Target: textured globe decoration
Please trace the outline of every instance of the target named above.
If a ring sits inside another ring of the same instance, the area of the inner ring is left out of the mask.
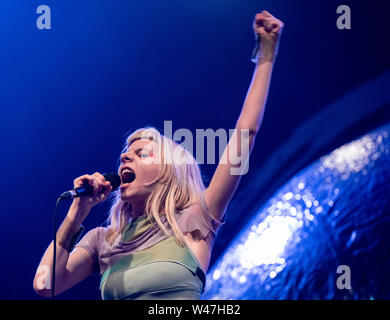
[[[256,215],[240,233],[207,275],[206,289],[202,299],[235,299],[239,300],[276,299],[390,299],[390,123],[345,145],[322,157],[297,174],[260,208]]]

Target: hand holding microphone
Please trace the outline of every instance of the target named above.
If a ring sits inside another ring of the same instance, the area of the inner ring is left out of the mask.
[[[88,208],[89,209],[103,201],[107,198],[110,192],[118,188],[121,182],[119,176],[115,173],[107,173],[103,175],[97,172],[91,175],[87,174],[79,177],[74,180],[74,189],[66,192],[61,195],[61,199],[66,199],[75,198],[73,203],[81,207]]]
[[[107,173],[103,175],[97,172],[92,175],[84,175],[79,177],[74,180],[74,189],[63,193],[57,201],[54,213],[54,236],[52,258],[52,275],[54,275],[51,279],[51,296],[53,300],[55,293],[57,243],[66,251],[72,252],[74,246],[84,229],[81,224],[89,213],[91,208],[106,199],[112,190],[117,189],[122,181],[117,173]],[[74,199],[66,217],[58,230],[56,226],[56,213],[59,200],[70,199]]]

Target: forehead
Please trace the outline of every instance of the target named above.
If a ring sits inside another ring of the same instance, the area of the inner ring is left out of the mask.
[[[136,151],[137,149],[144,148],[149,148],[149,149],[158,147],[157,146],[157,143],[151,140],[147,139],[138,139],[131,143],[131,145],[127,148],[127,152],[130,152],[131,150]]]

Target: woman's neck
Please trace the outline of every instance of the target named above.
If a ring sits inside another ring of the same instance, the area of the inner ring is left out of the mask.
[[[139,217],[140,216],[146,214],[145,209],[145,203],[143,202],[141,203],[131,203],[131,216],[133,221]]]

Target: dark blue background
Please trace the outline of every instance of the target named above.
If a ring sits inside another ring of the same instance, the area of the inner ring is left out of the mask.
[[[145,2],[124,0],[74,1],[34,1],[14,0],[1,3],[0,36],[2,45],[0,51],[1,161],[2,177],[1,190],[0,239],[2,246],[0,299],[38,299],[32,288],[32,281],[41,256],[52,238],[52,217],[55,201],[60,193],[71,188],[73,179],[85,173],[114,171],[127,132],[149,124],[163,130],[163,120],[173,120],[173,129],[186,128],[195,133],[195,129],[229,129],[234,127],[249,85],[254,67],[250,59],[254,43],[252,24],[255,13],[266,9],[286,23],[275,68],[264,120],[253,151],[250,168],[258,168],[288,138],[292,131],[330,103],[357,86],[381,74],[390,67],[388,40],[389,31],[384,22],[389,13],[383,1],[330,1],[288,0],[243,1],[221,0],[205,1],[153,0]],[[58,298],[87,299],[99,298],[98,277],[93,276]],[[352,10],[352,30],[337,30],[336,25],[336,7],[341,4],[350,5]],[[52,30],[38,30],[36,26],[36,8],[42,4],[49,5],[52,13]],[[87,229],[100,224],[106,219],[107,206],[103,205],[94,209],[85,222]],[[201,165],[204,175],[211,179],[216,165]],[[60,204],[59,220],[65,216],[68,204]],[[228,216],[241,215],[243,224],[248,218],[244,212],[228,212]],[[242,179],[241,190],[251,178],[250,173]],[[220,245],[214,253],[213,262],[223,249]],[[324,123],[324,130],[332,130],[331,124]]]

